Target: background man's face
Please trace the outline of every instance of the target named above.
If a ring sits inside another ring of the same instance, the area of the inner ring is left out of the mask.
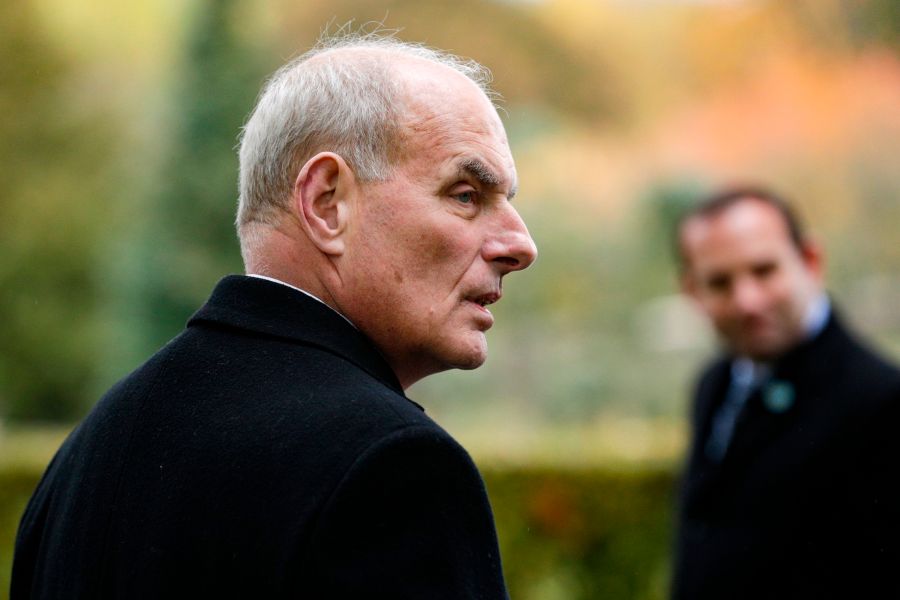
[[[681,241],[687,264],[683,282],[685,288],[711,320],[721,337],[734,353],[759,360],[773,359],[787,351],[803,337],[806,315],[812,301],[821,289],[821,268],[818,255],[811,247],[802,252],[791,242],[785,221],[776,209],[759,201],[748,199],[728,207],[721,213],[689,219],[682,228]]]
[[[536,256],[535,246],[509,198],[516,186],[516,172],[502,125],[487,99],[464,77],[442,66],[410,64],[408,75],[407,159],[396,167],[389,180],[365,185],[355,222],[360,228],[348,254],[356,268],[351,283],[357,303],[349,317],[380,347],[405,386],[428,374],[451,368],[474,368],[485,362],[487,350],[485,332],[494,322],[486,305],[500,299],[502,275],[528,267]]]

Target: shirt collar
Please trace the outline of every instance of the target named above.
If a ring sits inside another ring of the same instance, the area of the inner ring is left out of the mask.
[[[749,358],[745,357],[738,357],[731,363],[731,377],[733,382],[739,386],[749,388],[767,379],[771,371],[771,367],[768,363],[756,362]]]
[[[811,339],[816,337],[825,328],[831,313],[831,304],[827,295],[823,292],[813,301],[807,313],[805,321],[805,327],[806,339]]]

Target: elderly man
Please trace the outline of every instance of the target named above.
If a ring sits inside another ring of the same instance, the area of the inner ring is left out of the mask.
[[[726,354],[705,371],[697,389],[692,417],[693,439],[681,496],[673,597],[678,600],[875,598],[900,597],[896,568],[900,552],[900,500],[895,473],[900,451],[896,429],[900,412],[900,371],[868,349],[849,331],[824,292],[821,250],[807,238],[792,210],[779,198],[764,189],[741,188],[724,191],[700,204],[681,221],[678,232],[683,287],[713,323],[726,347]]]
[[[475,369],[486,359],[485,333],[494,321],[488,306],[500,299],[502,276],[532,264],[537,251],[511,200],[516,190],[516,174],[503,126],[486,93],[486,72],[479,65],[418,46],[370,36],[332,40],[283,67],[267,84],[242,137],[238,229],[247,275],[225,277],[181,334],[106,394],[59,450],[30,503],[19,527],[12,586],[12,600],[28,598],[506,598],[492,514],[481,478],[467,453],[403,393],[422,377],[451,368]]]

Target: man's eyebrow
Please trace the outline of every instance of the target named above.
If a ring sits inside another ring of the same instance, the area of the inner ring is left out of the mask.
[[[477,159],[468,159],[459,164],[459,172],[460,176],[467,174],[473,177],[482,185],[486,187],[500,187],[504,181],[500,176],[481,160]],[[507,195],[507,199],[512,199],[515,195],[517,191],[517,185],[514,183]]]

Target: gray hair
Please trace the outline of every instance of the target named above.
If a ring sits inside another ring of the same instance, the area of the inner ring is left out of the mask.
[[[390,60],[390,54],[420,58],[449,67],[470,79],[492,100],[497,97],[489,88],[491,73],[478,63],[418,44],[403,42],[383,33],[348,33],[342,29],[334,36],[323,37],[311,50],[289,62],[273,74],[266,84],[253,111],[243,129],[240,141],[240,194],[237,218],[238,234],[243,237],[243,226],[253,222],[276,224],[279,213],[287,208],[296,175],[308,159],[322,151],[334,152],[343,158],[361,181],[381,181],[389,177],[403,139],[400,123],[405,107]],[[378,51],[333,54],[338,49]]]

